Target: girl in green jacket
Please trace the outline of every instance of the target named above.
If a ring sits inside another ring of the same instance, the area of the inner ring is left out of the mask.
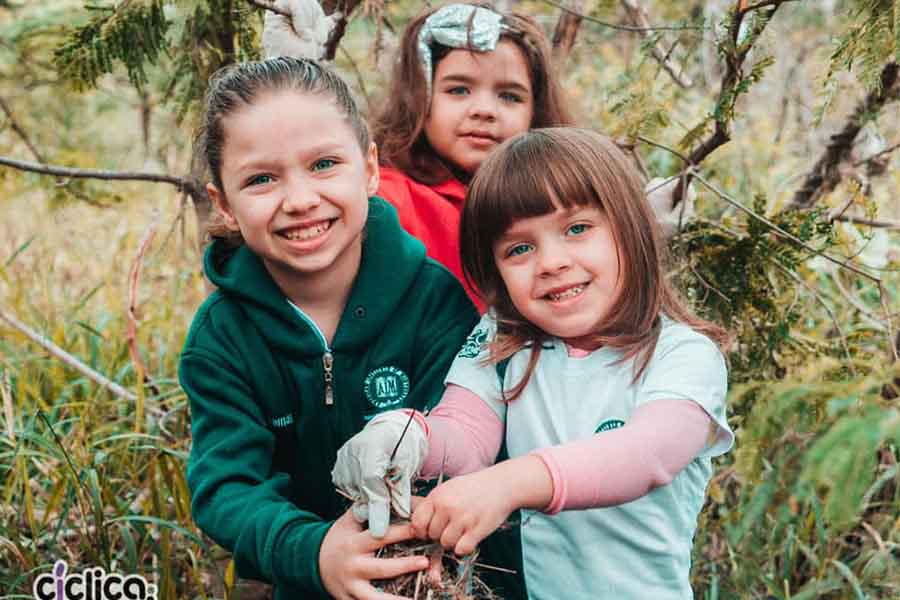
[[[407,407],[422,410],[441,396],[444,375],[478,316],[458,281],[444,268],[426,257],[422,244],[401,230],[393,207],[373,195],[378,185],[378,154],[344,81],[314,61],[282,57],[228,67],[211,80],[200,144],[212,180],[206,188],[217,212],[204,262],[205,273],[217,289],[198,310],[186,341],[179,368],[180,381],[190,400],[193,442],[187,469],[194,519],[203,531],[232,553],[239,576],[273,582],[276,598],[385,598],[370,583],[427,567],[426,557],[379,559],[372,553],[381,546],[412,538],[409,526],[393,526],[377,540],[356,521],[332,487],[330,473],[337,449],[379,411]]]

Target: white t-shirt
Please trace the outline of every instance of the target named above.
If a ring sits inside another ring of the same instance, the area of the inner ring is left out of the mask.
[[[702,453],[677,475],[671,484],[657,488],[637,500],[613,507],[564,511],[554,516],[523,509],[521,530],[524,576],[530,598],[537,600],[595,598],[674,600],[693,599],[689,579],[691,548],[697,520],[712,471],[711,458],[729,451],[735,438],[725,419],[727,372],[724,358],[713,342],[687,326],[665,318],[656,349],[642,377],[633,385],[633,360],[615,364],[622,354],[613,348],[602,348],[582,357],[570,357],[561,339],[545,344],[525,391],[509,405],[501,400],[500,382],[495,365],[486,362],[487,344],[496,334],[496,322],[486,314],[470,335],[446,376],[446,382],[465,387],[483,399],[505,423],[507,450],[512,459],[537,449],[585,439],[626,424],[636,407],[656,400],[691,399],[703,408],[718,426]],[[526,348],[511,357],[504,376],[504,390],[510,390],[523,376],[531,350]]]

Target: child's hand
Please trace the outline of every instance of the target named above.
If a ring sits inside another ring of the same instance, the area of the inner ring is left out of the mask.
[[[390,527],[383,538],[377,540],[356,521],[348,510],[331,527],[323,540],[319,554],[319,567],[322,583],[328,593],[339,600],[405,600],[401,597],[380,592],[371,584],[372,580],[393,578],[410,572],[426,569],[429,565],[428,557],[422,556],[413,556],[393,558],[374,558],[374,552],[384,546],[414,538],[410,525],[395,525]]]
[[[412,517],[412,526],[417,536],[439,541],[444,548],[451,549],[459,556],[470,554],[482,540],[505,522],[510,513],[517,508],[533,508],[542,509],[548,505],[553,495],[553,486],[550,473],[540,458],[529,455],[506,461],[472,474],[456,477],[436,487],[425,500],[417,504]]]

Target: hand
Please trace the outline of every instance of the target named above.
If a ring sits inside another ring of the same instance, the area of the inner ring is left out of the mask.
[[[348,510],[331,527],[323,540],[319,554],[319,567],[322,583],[328,593],[339,600],[405,600],[400,597],[378,591],[371,583],[372,580],[391,579],[410,572],[424,570],[430,565],[426,556],[412,556],[392,558],[375,558],[374,552],[384,546],[408,540],[415,537],[409,524],[391,526],[381,540],[375,539],[356,522]]]
[[[410,422],[410,414],[405,409],[379,414],[362,430],[345,443],[338,451],[332,477],[334,484],[354,499],[353,514],[360,523],[368,520],[370,532],[377,538],[384,536],[389,523],[391,509],[402,518],[410,517],[410,501],[412,480],[416,477],[428,453],[427,434],[415,418]],[[390,460],[396,446],[396,455]]]
[[[653,178],[646,185],[645,190],[648,195],[648,201],[654,212],[664,238],[668,240],[678,231],[679,227],[691,221],[694,216],[694,203],[696,195],[692,187],[688,187],[687,193],[683,195],[682,202],[677,206],[672,206],[674,192],[681,179],[677,177],[666,183],[664,178]]]
[[[524,456],[503,462],[478,472],[454,478],[436,487],[425,500],[418,503],[412,517],[412,527],[418,537],[439,541],[442,546],[461,556],[471,553],[481,541],[505,522],[511,512],[518,508],[545,508],[553,496],[553,486],[550,474],[541,459],[535,456]]]
[[[265,57],[288,56],[299,58],[319,59],[323,56],[325,44],[336,20],[341,17],[339,12],[327,17],[317,0],[277,0],[272,4],[277,8],[288,12],[292,16],[288,18],[273,11],[266,11],[262,36],[262,44]]]

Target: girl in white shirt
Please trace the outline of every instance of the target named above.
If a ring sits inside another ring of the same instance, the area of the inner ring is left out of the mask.
[[[451,367],[443,400],[427,417],[416,413],[398,449],[393,451],[410,417],[408,411],[381,414],[339,451],[333,479],[355,497],[358,516],[386,513],[385,503],[407,501],[411,477],[454,476],[434,489],[412,512],[412,525],[420,537],[433,539],[459,554],[466,554],[521,508],[521,555],[528,598],[693,599],[689,578],[692,539],[712,469],[711,458],[729,450],[734,438],[724,416],[728,374],[720,347],[728,342],[724,330],[691,314],[664,277],[658,229],[638,176],[623,153],[607,138],[583,129],[554,128],[529,131],[505,142],[481,166],[470,186],[461,221],[462,264],[466,275],[490,307]],[[504,440],[510,459],[493,464]]]

